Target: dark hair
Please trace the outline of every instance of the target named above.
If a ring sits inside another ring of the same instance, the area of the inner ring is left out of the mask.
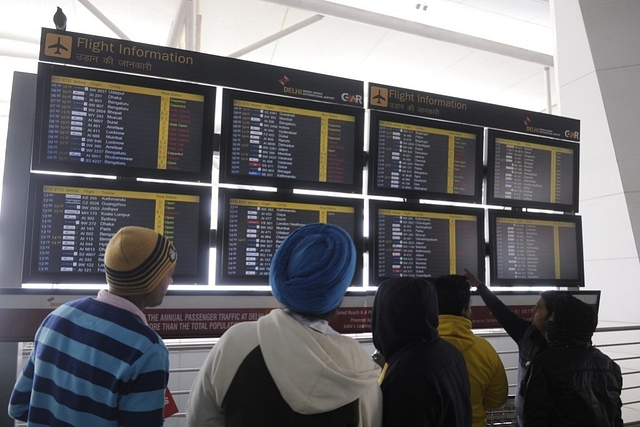
[[[548,313],[547,317],[550,317],[554,312],[554,303],[556,299],[560,296],[567,295],[571,295],[566,292],[562,291],[548,290],[550,291],[545,291],[540,294],[540,296],[545,302],[546,308]]]
[[[291,311],[296,313],[305,318],[312,321],[317,320],[322,320],[331,321],[337,314],[340,307],[340,305],[332,310],[326,313],[316,314],[304,313],[296,312],[292,310]]]
[[[468,307],[471,295],[470,288],[470,284],[467,278],[462,275],[443,275],[432,281],[436,289],[438,298],[439,314],[448,314],[461,316],[464,309]]]
[[[549,321],[547,325],[547,337],[550,342],[590,342],[592,336],[597,326],[598,320],[595,308],[569,294],[564,294],[555,299],[555,304],[556,308],[553,321]]]

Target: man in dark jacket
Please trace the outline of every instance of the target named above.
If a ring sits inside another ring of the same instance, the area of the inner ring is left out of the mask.
[[[597,326],[597,316],[594,308],[570,295],[563,295],[554,300],[555,311],[546,328],[546,332],[549,348],[533,360],[526,388],[524,408],[524,427],[543,426],[547,427],[564,426],[597,427],[623,427],[621,415],[621,398],[622,379],[620,367],[607,356],[592,345],[591,338]]]
[[[381,381],[383,396],[383,427],[401,426],[423,427],[470,427],[472,422],[469,378],[463,356],[455,347],[438,336],[438,302],[436,290],[430,282],[421,278],[394,278],[384,281],[378,288],[374,302],[372,321],[372,328],[374,345],[387,362]]]

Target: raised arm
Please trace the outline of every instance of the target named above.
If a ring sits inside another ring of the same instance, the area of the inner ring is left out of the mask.
[[[472,273],[468,269],[464,269],[465,274],[471,285],[476,287],[478,292],[486,305],[496,319],[514,341],[519,342],[523,336],[527,328],[531,325],[531,321],[523,319],[514,313],[484,284]]]

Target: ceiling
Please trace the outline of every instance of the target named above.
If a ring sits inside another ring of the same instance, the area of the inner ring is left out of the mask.
[[[340,0],[342,3],[320,0],[0,0],[4,21],[0,35],[0,116],[6,124],[13,71],[35,72],[41,27],[53,27],[53,15],[59,5],[68,18],[67,30],[77,32],[116,38],[120,37],[143,43],[188,48],[219,56],[232,56],[240,59],[418,90],[536,111],[546,111],[555,101],[553,68],[545,75],[545,65],[552,64],[553,48],[549,0],[366,0]],[[369,10],[360,9],[365,4]]]
[[[36,73],[41,27],[54,28],[53,17],[58,5],[67,16],[67,31],[131,40],[136,42],[195,50],[205,53],[354,79],[539,112],[555,111],[556,95],[553,62],[553,38],[549,0],[185,0],[0,0],[0,9],[5,17],[0,33],[0,186],[2,181],[13,71]]]

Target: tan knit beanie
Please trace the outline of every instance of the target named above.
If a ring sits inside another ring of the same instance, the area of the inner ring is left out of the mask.
[[[177,251],[170,240],[153,230],[146,228],[134,226],[122,227],[112,238],[105,251],[104,262],[106,277],[111,293],[121,296],[132,296],[146,294],[153,290],[160,282],[166,273],[177,261]]]

